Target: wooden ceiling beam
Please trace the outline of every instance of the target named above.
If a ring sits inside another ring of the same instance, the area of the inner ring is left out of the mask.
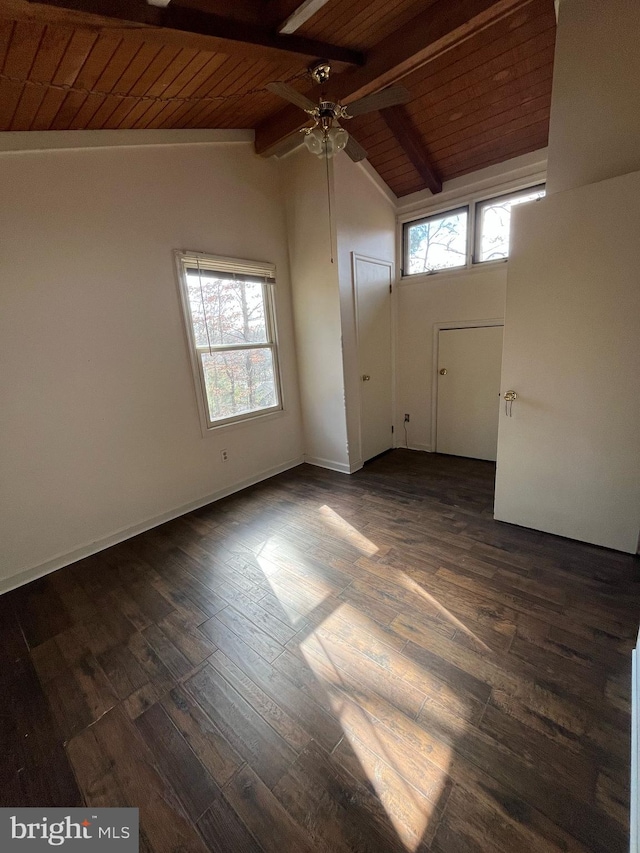
[[[330,60],[342,68],[364,64],[364,56],[357,51],[297,36],[283,35],[272,32],[269,28],[176,4],[175,0],[166,8],[150,6],[145,0],[0,0],[0,18],[44,24],[52,23],[108,31],[123,38],[130,37],[183,47],[281,62],[289,59],[296,65],[320,58]]]
[[[199,10],[206,13],[219,15],[226,18],[231,18],[253,24],[265,24],[264,9],[264,0],[170,0],[171,4],[178,2],[178,5]]]
[[[441,193],[442,189],[442,179],[431,163],[425,150],[425,146],[421,137],[412,121],[411,117],[404,106],[393,106],[380,111],[380,115],[407,156],[433,194]]]
[[[327,88],[331,98],[346,103],[377,91],[397,81],[507,16],[513,14],[530,4],[534,0],[455,0],[438,0],[433,5],[376,45],[370,53],[364,66],[334,76],[328,87],[316,86],[306,93],[312,100],[317,100]],[[301,129],[306,123],[306,115],[296,107],[288,106],[263,122],[256,128],[256,151],[266,157],[275,152],[288,135]]]

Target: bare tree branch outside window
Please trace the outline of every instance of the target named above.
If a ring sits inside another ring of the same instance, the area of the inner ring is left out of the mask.
[[[495,199],[479,204],[479,221],[477,226],[479,233],[477,262],[483,262],[504,259],[509,255],[511,212],[514,206],[541,198],[545,195],[544,187],[534,190]]]
[[[448,213],[440,217],[433,217],[409,226],[408,231],[408,257],[409,265],[408,274],[426,273],[449,268],[464,266],[466,262],[467,246],[467,232],[468,212],[466,208]]]

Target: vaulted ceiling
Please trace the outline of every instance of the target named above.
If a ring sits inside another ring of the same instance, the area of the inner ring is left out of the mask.
[[[166,9],[137,0],[0,0],[0,127],[1,131],[139,128],[256,128],[256,151],[266,155],[280,150],[305,122],[305,113],[265,90],[266,83],[285,80],[314,99],[320,92],[308,75],[308,67],[319,58],[331,60],[333,72],[327,94],[345,103],[399,81],[412,93],[408,104],[351,119],[347,128],[368,152],[370,162],[398,197],[429,187],[437,192],[440,182],[545,146],[548,133],[555,27],[554,0],[172,0]]]

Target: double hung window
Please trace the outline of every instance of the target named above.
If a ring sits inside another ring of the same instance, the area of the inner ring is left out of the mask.
[[[203,424],[209,429],[282,409],[279,375],[274,306],[275,266],[269,264],[218,257],[197,253],[178,252],[177,257],[183,307]]]

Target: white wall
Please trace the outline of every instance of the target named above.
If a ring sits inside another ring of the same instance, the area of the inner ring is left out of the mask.
[[[361,467],[363,457],[361,445],[360,404],[361,383],[358,356],[353,280],[352,255],[356,254],[389,262],[395,266],[395,206],[392,195],[366,171],[366,167],[352,162],[345,154],[336,157],[334,161],[335,191],[335,211],[337,227],[337,253],[341,314],[344,382],[346,402],[348,442],[350,467],[352,471]]]
[[[502,264],[485,269],[455,273],[442,273],[416,281],[406,280],[397,287],[398,317],[396,434],[398,446],[404,446],[405,436],[403,425],[404,413],[410,414],[410,421],[407,425],[407,442],[409,447],[417,450],[434,451],[432,431],[433,371],[433,351],[434,325],[438,323],[499,319],[504,316],[506,277],[506,265]]]
[[[628,552],[636,552],[640,527],[640,301],[639,273],[640,267],[640,172],[554,195],[516,210],[508,283],[502,383],[502,389],[513,388],[519,393],[510,419],[501,411],[499,429],[495,518]]]
[[[285,188],[296,341],[304,433],[305,460],[311,463],[345,472],[349,472],[344,384],[341,345],[341,325],[337,260],[331,263],[326,168],[325,163],[302,147],[281,162],[282,179]],[[334,217],[332,241],[335,248],[336,240]],[[330,168],[330,181],[332,187],[334,174]]]
[[[347,473],[357,470],[362,464],[360,441],[360,392],[351,262],[352,252],[395,262],[395,197],[381,181],[368,173],[368,168],[355,164],[343,153],[329,162],[329,183],[331,194],[332,246],[330,240],[326,164],[302,147],[282,159],[281,166],[285,189],[296,338],[305,445],[305,461]]]
[[[638,84],[640,80],[640,51],[637,46],[640,35],[640,2],[636,0],[562,0],[560,5],[555,58],[549,143],[548,190],[552,193],[595,182],[640,169],[640,110],[638,106]]]
[[[435,324],[504,318],[507,263],[498,263],[430,275],[400,279],[397,288],[396,424],[397,445],[404,446],[405,438],[403,419],[406,412],[411,416],[407,431],[408,446],[413,449],[427,451],[435,450],[432,431],[433,371],[433,344]],[[399,229],[398,253],[401,258],[401,227],[403,222],[480,199],[544,181],[547,151],[541,150],[468,175],[445,184],[442,194],[433,196],[426,191],[398,200]]]
[[[0,200],[0,445],[3,451],[0,485],[0,589],[70,561],[142,526],[301,460],[302,444],[291,313],[286,230],[277,164],[255,157],[249,144],[102,149],[0,154],[3,190]],[[286,412],[267,420],[224,428],[202,437],[171,254],[175,247],[276,262],[278,271],[277,310]],[[229,451],[229,462],[221,463],[221,448]]]

